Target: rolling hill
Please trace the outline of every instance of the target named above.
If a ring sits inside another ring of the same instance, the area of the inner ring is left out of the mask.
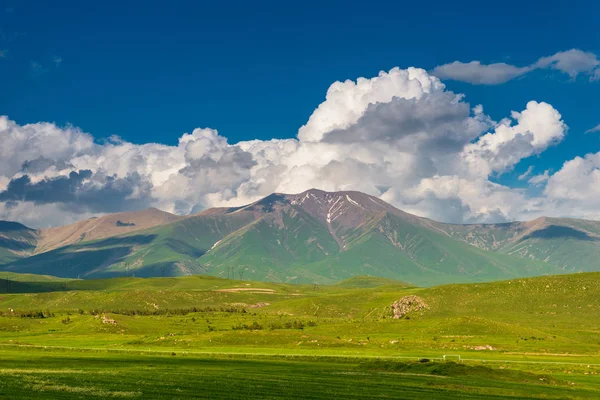
[[[6,271],[52,275],[70,278],[98,278],[120,276],[172,276],[202,274],[233,278],[281,282],[312,283],[332,283],[358,275],[369,275],[401,280],[423,286],[460,282],[478,282],[557,273],[598,270],[595,261],[600,250],[597,240],[600,222],[547,218],[531,222],[489,225],[454,225],[440,223],[406,213],[374,197],[358,192],[327,192],[313,189],[296,195],[274,194],[243,207],[215,208],[187,217],[179,217],[155,209],[109,215],[60,228],[36,231],[21,227],[31,236],[26,253],[14,252],[1,268]],[[581,253],[569,259],[569,249],[576,249]]]

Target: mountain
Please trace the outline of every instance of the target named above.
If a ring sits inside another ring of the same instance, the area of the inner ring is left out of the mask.
[[[421,285],[429,285],[446,282],[484,281],[516,276],[536,275],[555,272],[557,267],[544,263],[522,259],[479,249],[460,240],[455,239],[432,227],[433,222],[401,211],[375,197],[357,192],[340,192],[330,193],[317,190],[311,190],[297,195],[275,194],[245,207],[231,211],[223,210],[224,214],[243,211],[259,215],[254,222],[222,240],[199,260],[209,273],[225,277],[230,270],[239,278],[295,282],[333,282],[356,275],[369,275],[399,279]]]
[[[430,285],[453,282],[472,282],[567,272],[564,264],[548,262],[548,257],[559,260],[570,246],[577,245],[591,255],[598,249],[591,228],[577,220],[567,220],[582,226],[573,229],[581,233],[585,226],[588,233],[570,235],[571,242],[564,244],[564,232],[551,227],[557,224],[521,223],[493,225],[449,225],[408,214],[374,197],[358,192],[326,192],[314,189],[297,195],[273,194],[246,206],[230,208],[215,208],[187,217],[179,217],[153,209],[132,213],[114,214],[51,230],[32,231],[38,238],[31,256],[14,260],[0,268],[11,272],[44,274],[73,278],[90,278],[130,275],[149,277],[203,274],[234,278],[283,282],[310,282],[329,283],[359,275],[369,275],[401,280],[419,285]],[[572,264],[568,270],[593,269]]]
[[[21,258],[26,257],[32,253],[35,248],[38,238],[38,233],[34,230],[15,222],[0,221],[0,265],[8,263]]]
[[[527,222],[518,222],[502,224],[458,225],[435,223],[436,228],[452,237],[483,249],[522,258],[541,261],[555,265],[563,272],[599,271],[600,265],[600,221],[593,221],[576,219],[543,217]]]
[[[39,253],[65,246],[81,242],[102,239],[173,222],[183,218],[154,208],[150,208],[145,210],[134,212],[126,212],[111,214],[96,218],[80,221],[70,225],[46,229],[40,229],[38,232],[39,239],[36,245],[35,253]]]

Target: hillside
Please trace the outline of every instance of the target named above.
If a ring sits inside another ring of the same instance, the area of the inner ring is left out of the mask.
[[[126,212],[111,214],[78,222],[70,225],[39,230],[39,238],[36,246],[35,253],[41,253],[65,246],[82,242],[91,241],[107,238],[174,222],[183,218],[154,208],[147,209],[135,212]]]
[[[0,265],[9,263],[15,260],[29,256],[34,250],[38,239],[38,235],[36,231],[25,226],[24,225],[12,222],[0,221]]]
[[[401,280],[422,286],[463,282],[479,282],[530,276],[597,270],[600,253],[600,222],[568,219],[543,218],[528,222],[484,225],[456,225],[440,223],[406,213],[374,197],[358,192],[329,192],[310,190],[296,195],[274,194],[244,207],[214,208],[188,217],[180,217],[154,209],[109,215],[63,227],[37,231],[24,229],[30,236],[28,250],[8,253],[3,270],[24,273],[45,274],[71,278],[97,278],[119,276],[179,276],[199,273],[223,277],[280,282],[311,283],[332,283],[358,275],[369,275]]]
[[[436,228],[452,237],[462,240],[472,245],[485,250],[497,252],[526,259],[541,261],[555,265],[565,272],[597,271],[600,267],[600,221],[593,221],[563,218],[550,218],[544,217],[532,221],[501,224],[479,225],[455,225],[435,223]]]
[[[237,348],[243,353],[257,347],[264,352],[266,348],[290,349],[294,352],[306,350],[312,354],[322,351],[351,354],[363,353],[396,355],[400,352],[452,354],[478,353],[472,357],[507,357],[516,354],[571,357],[598,356],[600,351],[596,322],[600,307],[600,273],[583,273],[472,284],[447,285],[428,288],[411,287],[401,282],[362,277],[334,285],[298,285],[230,280],[204,276],[168,278],[120,278],[58,282],[31,282],[38,290],[34,292],[22,282],[15,282],[12,293],[0,297],[0,343],[17,338],[25,343],[73,345],[84,342],[95,334],[94,343],[110,343],[112,347],[220,348]],[[37,310],[60,315],[41,319],[11,318],[10,308],[19,316]],[[95,314],[108,314],[119,324],[114,327],[104,325]],[[283,328],[288,321],[304,321],[304,329]],[[264,328],[252,330],[232,328],[238,325],[256,323]],[[396,319],[393,306],[396,301],[406,306]],[[68,314],[70,323],[60,322]],[[39,335],[52,329],[53,335]],[[14,294],[21,288],[23,294]]]

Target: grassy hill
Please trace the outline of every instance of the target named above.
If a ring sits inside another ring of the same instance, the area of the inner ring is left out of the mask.
[[[600,355],[596,318],[600,310],[600,273],[585,273],[472,284],[448,285],[426,288],[413,287],[400,282],[379,278],[359,277],[334,285],[297,285],[231,280],[202,276],[167,278],[116,278],[112,279],[32,282],[38,293],[33,293],[24,285],[22,291],[29,294],[12,293],[0,295],[0,310],[13,309],[17,312],[40,310],[71,315],[72,324],[61,324],[60,319],[15,319],[4,313],[8,319],[0,320],[0,341],[14,338],[16,328],[22,341],[30,343],[66,343],[72,340],[84,341],[96,332],[115,333],[103,339],[125,346],[141,334],[145,345],[177,345],[170,339],[164,343],[154,342],[161,332],[177,332],[177,340],[191,347],[230,346],[247,348],[268,347],[302,349],[337,349],[342,353],[357,350],[357,344],[369,337],[365,346],[377,354],[409,350],[473,352],[477,346],[488,346],[498,352],[530,352],[542,355],[560,353]],[[309,337],[318,340],[319,346],[301,338],[301,331],[276,327],[301,320]],[[114,315],[119,327],[113,329],[94,319],[93,310]],[[395,320],[392,304],[397,301],[408,301],[407,313]],[[260,332],[238,331],[231,327],[245,324],[249,326],[255,322],[261,326]],[[54,332],[51,337],[39,336],[40,329]],[[131,313],[156,317],[149,319],[131,317]],[[159,333],[148,330],[154,323]],[[168,316],[183,315],[181,321]],[[307,325],[311,320],[316,324],[311,327]],[[304,347],[295,346],[301,340]]]
[[[206,275],[164,278],[120,278],[61,281],[51,277],[9,276],[14,284],[23,284],[21,293],[0,293],[0,392],[17,398],[71,396],[170,398],[174,392],[189,398],[199,392],[210,397],[274,397],[309,393],[315,398],[343,393],[345,398],[365,398],[375,393],[394,399],[401,393],[413,397],[455,398],[467,392],[470,398],[596,398],[600,390],[600,344],[596,319],[600,312],[600,273],[583,273],[483,283],[450,285],[421,288],[385,278],[359,276],[331,285],[299,285],[223,279]],[[455,361],[460,356],[463,363],[443,362],[444,355]],[[317,390],[323,384],[332,392]]]

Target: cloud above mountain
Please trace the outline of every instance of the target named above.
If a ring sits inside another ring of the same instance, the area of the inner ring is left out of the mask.
[[[357,190],[378,196],[406,211],[448,222],[497,222],[570,212],[569,204],[577,204],[582,216],[600,216],[592,205],[594,194],[580,183],[594,176],[599,161],[593,155],[565,163],[563,169],[529,184],[546,186],[538,197],[531,197],[523,190],[496,184],[493,179],[511,170],[524,159],[538,154],[562,141],[568,129],[559,112],[548,103],[531,101],[500,121],[493,121],[481,105],[468,104],[464,96],[448,90],[438,77],[418,68],[394,69],[374,77],[332,83],[324,99],[293,139],[254,140],[231,144],[213,128],[196,129],[181,136],[176,146],[151,143],[138,145],[115,138],[101,141],[75,127],[43,123],[19,125],[6,117],[0,117],[0,219],[17,220],[33,226],[59,225],[96,214],[153,206],[180,214],[195,213],[208,207],[242,205],[274,192],[295,193],[311,188],[327,190]],[[573,72],[581,68],[552,59],[543,62]]]
[[[600,60],[596,54],[576,49],[557,53],[553,55],[541,58],[531,65],[521,67],[505,63],[482,64],[479,60],[466,63],[458,61],[438,66],[433,69],[432,74],[443,80],[453,80],[467,82],[473,84],[494,85],[504,83],[538,69],[552,69],[567,74],[572,80],[581,75],[587,75],[590,81],[600,80]]]

